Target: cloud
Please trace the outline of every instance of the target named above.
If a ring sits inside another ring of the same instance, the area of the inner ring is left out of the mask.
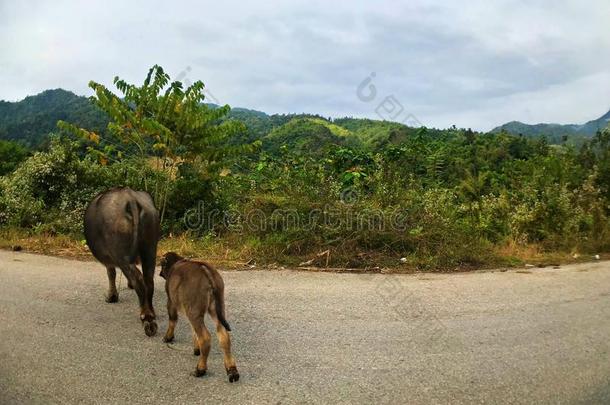
[[[584,7],[581,1],[557,0],[551,8],[546,1],[473,1],[463,4],[426,0],[408,2],[322,1],[212,2],[131,2],[107,1],[79,2],[66,0],[54,2],[0,2],[0,99],[16,100],[49,88],[61,87],[89,96],[88,81],[93,79],[108,84],[116,74],[131,82],[140,82],[150,66],[158,63],[175,76],[183,72],[188,80],[202,79],[220,102],[271,112],[309,112],[332,116],[346,115],[376,117],[375,110],[384,97],[391,95],[427,126],[445,127],[453,124],[485,130],[509,120],[569,122],[582,122],[595,118],[610,106],[610,35],[605,18],[610,12],[610,4],[604,0],[592,0]],[[356,97],[356,86],[373,71],[379,99],[365,104]]]

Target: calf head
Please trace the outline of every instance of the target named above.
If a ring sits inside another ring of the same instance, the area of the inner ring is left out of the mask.
[[[183,260],[184,258],[174,252],[167,252],[161,259],[160,263],[161,267],[160,276],[166,279],[169,277],[172,266],[179,261]]]

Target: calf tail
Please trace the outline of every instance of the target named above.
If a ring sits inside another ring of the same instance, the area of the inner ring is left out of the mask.
[[[215,282],[215,278],[207,264],[201,262],[201,266],[205,272],[207,277],[211,284],[214,297],[216,313],[218,319],[220,323],[224,326],[227,331],[231,331],[231,328],[225,317],[224,289],[224,285],[219,285]]]
[[[231,328],[225,317],[224,308],[225,307],[224,302],[224,291],[220,291],[216,288],[214,291],[216,310],[217,315],[220,322],[225,328],[227,331],[231,331]]]

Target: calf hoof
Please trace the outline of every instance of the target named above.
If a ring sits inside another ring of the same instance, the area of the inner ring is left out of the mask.
[[[205,375],[207,371],[207,369],[200,369],[196,368],[196,369],[191,375],[195,377],[201,377]]]
[[[198,348],[194,348],[193,353],[195,356],[199,356],[200,354],[200,349]]]
[[[240,377],[236,367],[232,367],[228,369],[226,369],[230,384],[231,383],[236,382],[239,380],[239,376]]]
[[[169,343],[174,341],[174,336],[168,337],[169,336],[164,336],[162,340],[165,343]]]
[[[118,293],[114,293],[110,294],[107,294],[105,297],[105,301],[108,303],[114,303],[118,302]]]
[[[146,335],[150,337],[156,335],[158,327],[156,323],[153,319],[153,321],[143,321],[144,329]]]

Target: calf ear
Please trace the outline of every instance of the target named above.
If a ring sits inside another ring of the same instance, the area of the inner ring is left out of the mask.
[[[166,277],[166,273],[167,261],[165,257],[162,257],[160,261],[161,270],[159,274],[161,277],[165,279]]]

